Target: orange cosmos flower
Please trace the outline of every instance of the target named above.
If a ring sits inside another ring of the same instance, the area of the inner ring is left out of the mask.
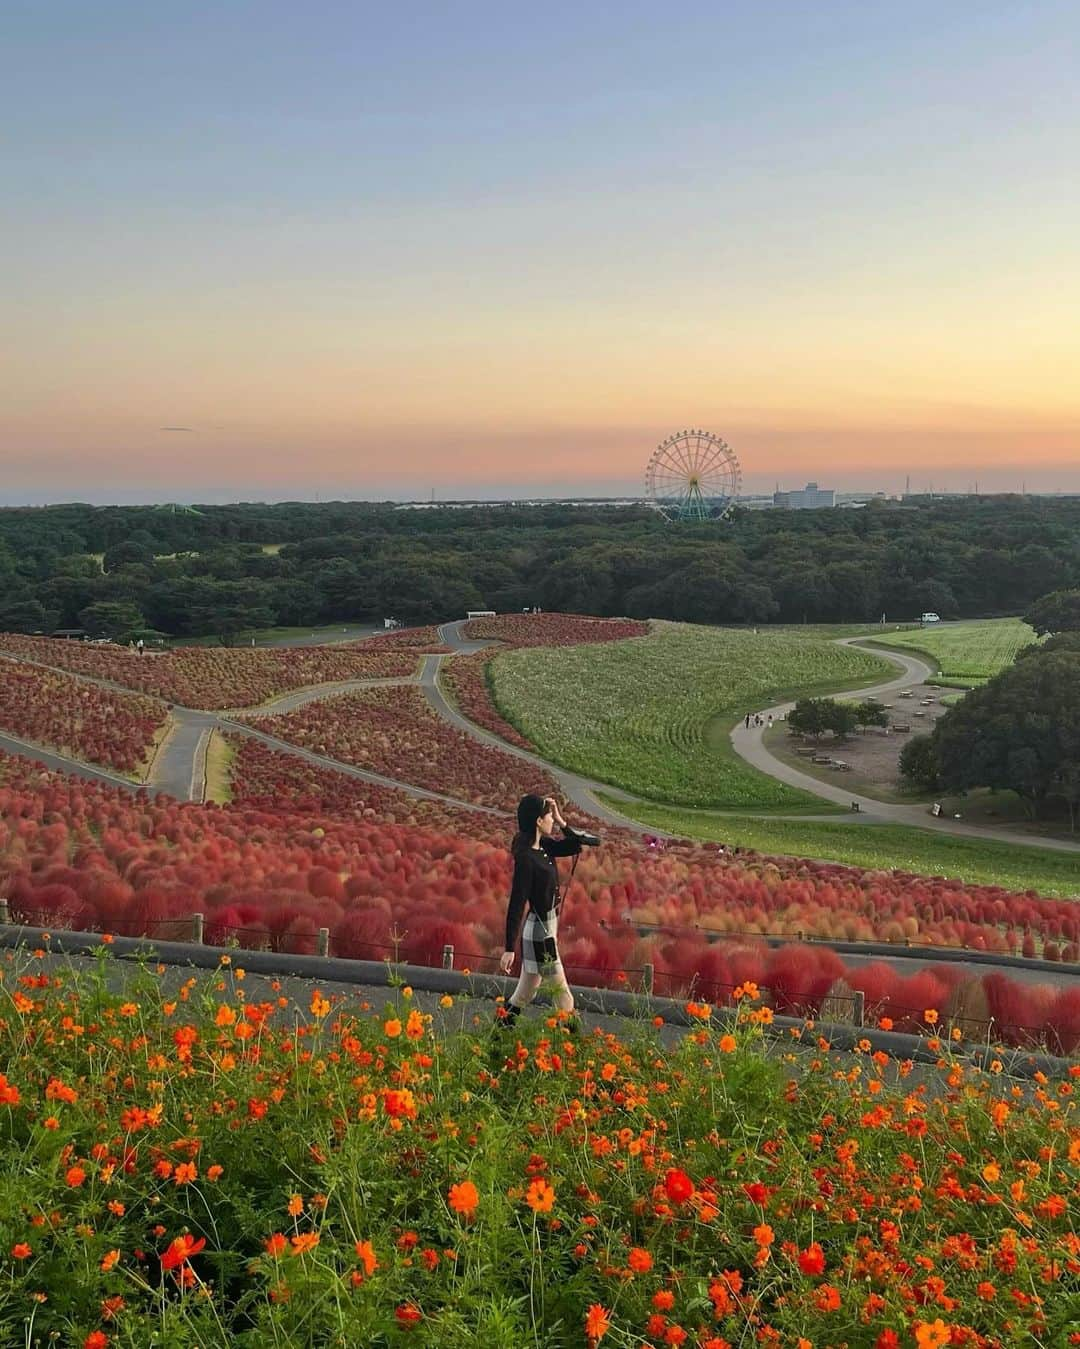
[[[310,1006],[310,1010],[313,1015],[319,1018],[325,1017],[330,1012],[330,1002],[316,989],[312,995]]]
[[[937,1318],[933,1323],[917,1322],[915,1328],[916,1342],[920,1349],[938,1349],[947,1344],[950,1338],[950,1330],[941,1319]]]
[[[984,1180],[989,1183],[996,1183],[1000,1178],[1000,1169],[997,1163],[992,1161],[983,1167],[981,1174]]]
[[[264,1242],[265,1249],[272,1258],[277,1259],[282,1255],[287,1245],[287,1239],[282,1233],[278,1232],[273,1234],[268,1238]]]
[[[181,1265],[195,1255],[202,1251],[206,1243],[205,1238],[194,1239],[190,1234],[183,1234],[172,1241],[160,1257],[160,1262],[163,1269],[170,1270]]]
[[[646,1273],[653,1267],[653,1259],[649,1251],[639,1247],[632,1247],[629,1253],[627,1263],[629,1268],[636,1273]]]
[[[304,1205],[302,1197],[298,1192],[291,1195],[287,1207],[287,1211],[290,1216],[297,1217],[303,1212]]]
[[[356,1257],[363,1263],[365,1273],[370,1277],[378,1267],[379,1263],[371,1240],[358,1240],[355,1244]]]
[[[223,1173],[223,1167],[217,1164],[213,1164],[207,1170],[206,1175],[208,1180],[212,1182],[218,1180]]]
[[[118,1249],[112,1249],[106,1253],[100,1263],[100,1267],[103,1272],[108,1272],[118,1263],[121,1253]]]
[[[585,1320],[585,1333],[587,1338],[595,1342],[602,1338],[610,1328],[611,1324],[609,1312],[600,1304],[592,1304],[588,1309]]]
[[[17,1242],[11,1248],[11,1256],[17,1260],[23,1260],[29,1258],[32,1254],[32,1248],[29,1243],[23,1242]]]
[[[936,1009],[926,1009],[923,1014],[923,1020],[929,1025],[936,1025],[938,1021],[938,1013]]]
[[[425,1023],[423,1015],[414,1009],[409,1014],[406,1025],[405,1032],[407,1037],[411,1040],[417,1040],[423,1036],[425,1027]]]
[[[798,1263],[801,1271],[808,1275],[819,1275],[825,1271],[825,1259],[823,1250],[819,1243],[814,1242],[798,1255]]]
[[[733,1053],[737,1048],[737,1042],[734,1036],[726,1034],[720,1038],[719,1045],[721,1053]]]
[[[762,1248],[767,1247],[772,1244],[775,1238],[774,1230],[767,1224],[759,1224],[754,1228],[752,1233],[755,1243]]]
[[[402,1025],[399,1019],[395,1018],[391,1018],[385,1022],[383,1027],[385,1035],[390,1038],[397,1038],[402,1033]]]
[[[479,1204],[479,1195],[475,1184],[470,1180],[465,1181],[451,1186],[449,1192],[449,1204],[451,1209],[465,1218],[472,1218]]]
[[[86,1178],[86,1172],[80,1165],[74,1165],[66,1171],[65,1179],[68,1186],[72,1188],[77,1188],[82,1185]]]
[[[320,1237],[318,1232],[312,1231],[295,1235],[290,1238],[293,1255],[299,1255],[313,1249],[319,1245]]]
[[[197,1167],[192,1163],[179,1163],[176,1168],[173,1177],[175,1185],[179,1186],[193,1182],[197,1177]]]
[[[540,1177],[530,1183],[526,1195],[526,1202],[535,1213],[547,1213],[553,1210],[555,1199],[555,1192],[553,1187]]]
[[[83,1349],[106,1349],[109,1342],[106,1334],[98,1329],[89,1333],[85,1338],[83,1342]]]

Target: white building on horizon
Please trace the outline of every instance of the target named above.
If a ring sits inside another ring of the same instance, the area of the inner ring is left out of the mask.
[[[809,482],[804,489],[793,491],[775,491],[773,497],[773,507],[784,509],[815,509],[836,507],[836,489],[821,489],[816,482]]]

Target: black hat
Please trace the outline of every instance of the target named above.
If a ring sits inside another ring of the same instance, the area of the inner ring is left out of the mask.
[[[533,836],[538,820],[546,813],[547,804],[544,798],[535,794],[526,794],[519,802],[517,809],[517,820],[520,834]]]

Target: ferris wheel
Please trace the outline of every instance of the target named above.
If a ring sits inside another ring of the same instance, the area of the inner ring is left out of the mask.
[[[741,468],[733,450],[722,438],[704,430],[684,430],[669,437],[659,445],[650,458],[646,472],[646,489],[649,500],[667,519],[677,521],[700,521],[723,518],[729,511],[737,498],[741,483]]]

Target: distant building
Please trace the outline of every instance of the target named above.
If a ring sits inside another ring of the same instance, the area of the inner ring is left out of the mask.
[[[786,509],[807,509],[830,508],[836,505],[836,489],[821,489],[816,482],[810,482],[801,490],[787,492],[775,491],[772,504],[777,508]]]

